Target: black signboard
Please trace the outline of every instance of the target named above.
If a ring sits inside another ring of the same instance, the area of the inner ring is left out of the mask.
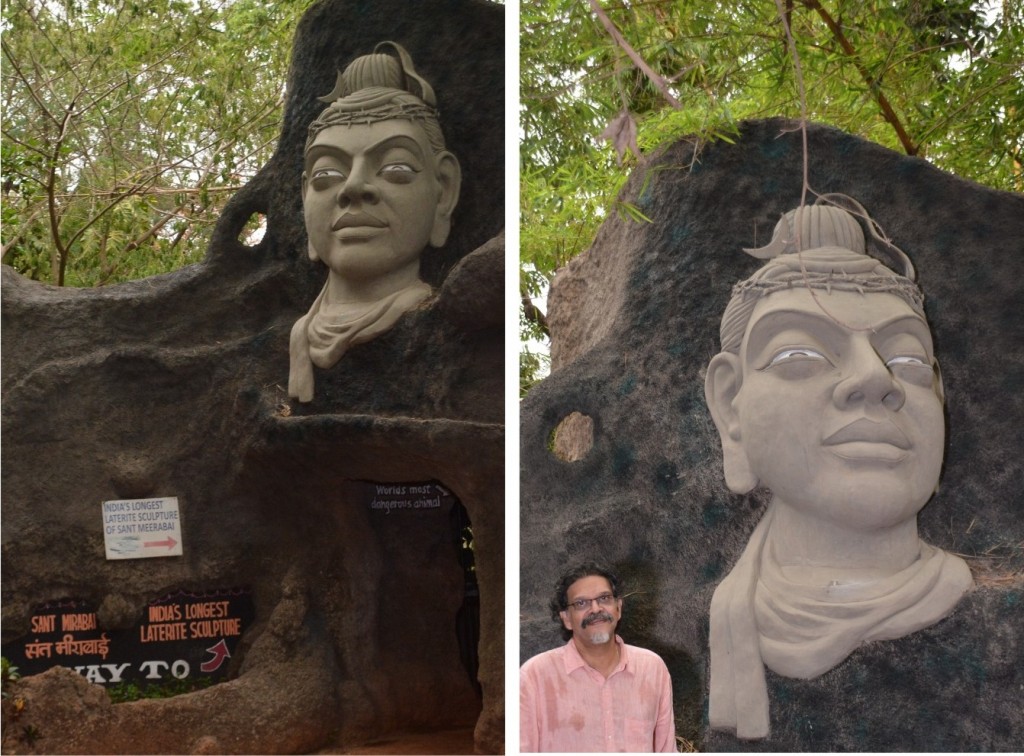
[[[250,593],[244,589],[195,593],[180,591],[152,602],[146,606],[142,621],[132,629],[111,631],[99,627],[94,606],[82,601],[67,600],[50,603],[37,608],[31,617],[30,634],[3,646],[2,653],[22,675],[37,674],[56,665],[74,670],[93,683],[114,684],[123,682],[152,683],[170,679],[187,680],[202,678],[217,681],[226,675],[230,658],[236,650],[243,633],[254,620],[254,607]]]
[[[386,515],[403,512],[436,510],[448,512],[457,498],[443,486],[435,482],[387,483],[364,481],[346,481],[346,487],[357,499],[362,501],[371,510]]]

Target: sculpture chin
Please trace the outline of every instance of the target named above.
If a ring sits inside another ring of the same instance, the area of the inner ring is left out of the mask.
[[[800,512],[836,527],[847,529],[851,535],[885,531],[912,522],[931,497],[936,487],[934,482],[929,485],[923,481],[918,485],[909,484],[907,480],[893,480],[891,475],[870,473],[853,476],[841,486],[811,488],[819,496],[801,496],[797,491],[787,491],[789,498],[777,494],[776,498]]]

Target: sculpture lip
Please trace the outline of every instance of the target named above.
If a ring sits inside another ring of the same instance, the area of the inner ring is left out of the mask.
[[[861,418],[844,426],[826,438],[823,443],[827,446],[836,446],[849,444],[862,445],[889,445],[903,451],[909,450],[911,445],[905,434],[891,421],[878,422],[865,418]]]
[[[347,228],[361,227],[382,228],[387,225],[384,221],[367,213],[358,211],[354,212],[347,212],[341,215],[332,225],[332,230],[337,231]]]

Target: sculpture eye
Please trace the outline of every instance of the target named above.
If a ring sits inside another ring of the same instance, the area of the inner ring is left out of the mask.
[[[886,360],[886,365],[894,377],[907,383],[927,387],[932,385],[935,373],[935,367],[927,358],[913,355],[897,355]]]
[[[800,361],[815,361],[828,362],[827,358],[820,352],[810,348],[798,347],[780,350],[771,359],[767,367],[770,367],[789,362]]]
[[[392,183],[401,184],[407,184],[412,182],[415,178],[418,172],[412,165],[402,162],[385,164],[378,173],[386,180]]]
[[[323,189],[337,181],[346,179],[343,171],[338,168],[328,167],[323,167],[312,170],[310,177],[310,181],[315,189]]]
[[[886,363],[889,367],[905,366],[930,368],[931,366],[923,359],[919,357],[908,355],[900,355],[889,359]]]

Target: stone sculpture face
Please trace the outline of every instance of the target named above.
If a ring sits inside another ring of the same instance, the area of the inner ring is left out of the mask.
[[[766,738],[770,723],[765,668],[787,677],[810,679],[831,670],[864,642],[897,638],[935,623],[949,613],[973,581],[964,561],[920,541],[915,517],[937,488],[944,448],[943,389],[912,265],[898,249],[891,250],[901,274],[865,254],[864,236],[853,217],[841,209],[818,206],[788,213],[777,227],[772,245],[749,253],[770,261],[735,289],[722,321],[722,351],[709,362],[705,384],[707,402],[721,439],[726,483],[733,492],[745,494],[760,484],[771,491],[772,499],[732,570],[718,586],[711,601],[709,722],[714,729],[734,730],[739,738]]]
[[[331,276],[339,277],[350,301],[375,300],[418,280],[420,255],[433,238],[443,245],[456,188],[453,177],[457,167],[449,152],[435,156],[423,130],[412,121],[388,120],[376,123],[331,126],[319,132],[306,153],[303,192],[304,217],[312,253],[329,267]]]
[[[715,377],[732,398],[721,406],[728,426],[722,442],[729,467],[750,470],[733,490],[744,494],[754,478],[792,507],[842,526],[862,530],[888,527],[914,517],[935,490],[941,470],[944,435],[943,395],[935,367],[929,325],[901,299],[889,293],[825,292],[796,287],[771,294],[755,305],[739,355],[723,355],[714,365]]]
[[[383,42],[377,48],[390,47],[395,55],[375,52],[355,59],[338,77],[334,91],[320,100],[329,105],[311,125],[305,154],[302,190],[309,258],[324,262],[329,270],[327,282],[307,314],[293,325],[290,340],[289,396],[308,403],[314,396],[314,367],[332,368],[351,347],[372,340],[391,329],[402,316],[431,295],[431,286],[419,280],[420,256],[428,246],[440,247],[447,241],[462,177],[457,159],[445,149],[433,89],[415,70],[409,54],[397,43]]]

